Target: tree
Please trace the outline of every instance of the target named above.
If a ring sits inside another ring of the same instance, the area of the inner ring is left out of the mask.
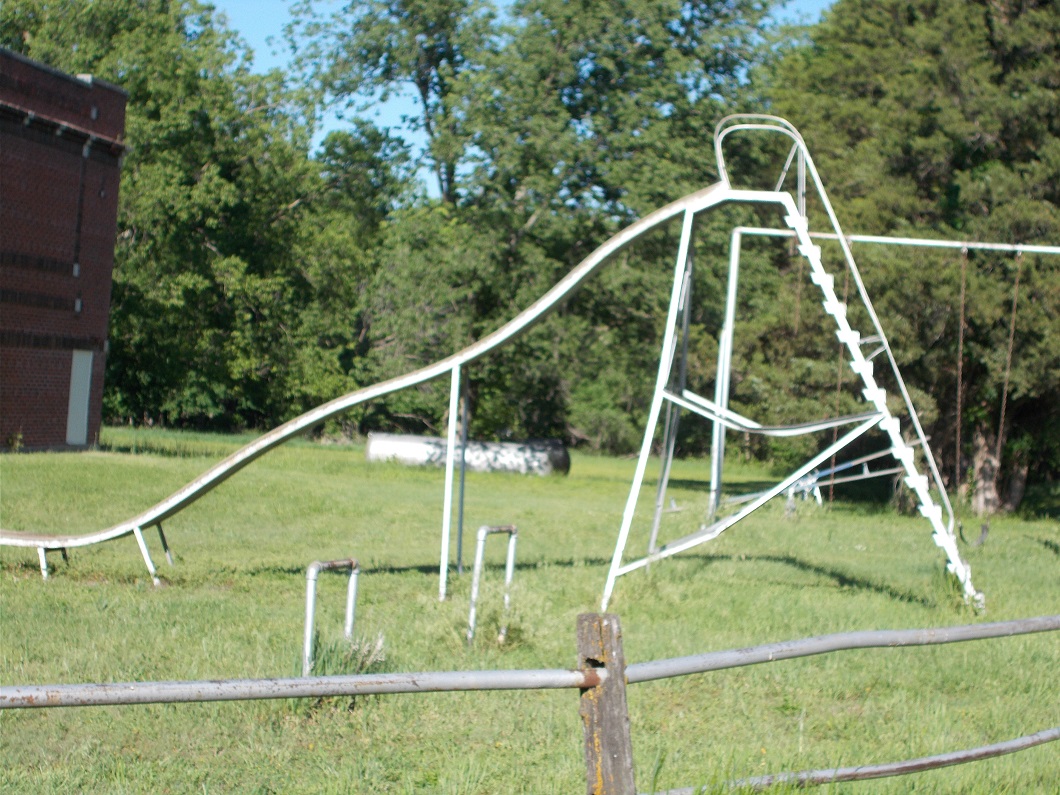
[[[1060,240],[1060,15],[1054,2],[965,2],[941,0],[915,2],[840,0],[808,34],[809,42],[786,53],[768,79],[774,109],[794,121],[806,137],[848,229],[865,232],[1034,243]],[[1060,263],[1042,258],[1012,259],[978,254],[968,261],[967,303],[962,440],[974,442],[975,491],[984,507],[998,504],[999,483],[1013,483],[1009,506],[1017,505],[1026,476],[1051,477],[1060,472]],[[902,327],[898,348],[915,385],[934,398],[933,444],[950,454],[945,473],[964,468],[970,450],[953,448],[957,401],[955,384],[960,268],[957,256],[937,269],[931,256],[886,254],[866,258],[869,290],[888,325]],[[1020,282],[1014,325],[1010,324],[1018,273]],[[1008,337],[1014,328],[1014,348],[1008,356]]]
[[[428,135],[427,157],[439,178],[440,195],[394,217],[388,226],[372,295],[369,336],[379,373],[435,360],[492,330],[536,299],[621,224],[715,178],[703,140],[734,97],[757,47],[768,4],[749,1],[700,3],[599,0],[572,5],[551,0],[520,1],[501,11],[471,0],[370,1],[351,4],[329,18],[315,12],[313,3],[303,3],[289,36],[323,94],[358,106],[410,86],[420,102],[418,124]],[[627,254],[540,327],[473,368],[469,375],[474,432],[492,436],[561,434],[615,451],[632,448],[650,393],[672,267],[673,237],[665,234]],[[393,410],[420,427],[439,423],[445,400],[427,389],[421,399]]]
[[[327,18],[315,10],[313,0],[304,0],[291,10],[295,20],[286,32],[292,48],[299,50],[303,76],[317,88],[319,100],[362,109],[374,101],[382,101],[411,87],[419,106],[419,115],[404,120],[413,128],[427,135],[427,157],[443,201],[450,204],[457,200],[457,172],[466,152],[468,135],[463,120],[462,97],[455,88],[466,72],[479,64],[483,49],[489,45],[494,17],[492,7],[480,0],[366,0],[350,4]]]
[[[126,134],[129,150],[123,169],[105,406],[110,417],[220,427],[270,425],[347,387],[356,366],[360,295],[373,270],[369,250],[392,201],[404,189],[400,172],[407,155],[396,141],[364,125],[327,139],[319,164],[308,158],[309,132],[280,73],[255,75],[249,72],[247,51],[208,6],[190,1],[120,0],[108,3],[29,1],[0,7],[0,34],[7,45],[70,72],[90,72],[120,85],[129,93]]]
[[[305,411],[340,394],[374,382],[379,374],[369,355],[371,347],[371,288],[382,262],[382,247],[393,210],[405,201],[410,182],[408,149],[402,141],[360,120],[350,130],[334,131],[326,136],[314,163],[319,167],[319,182],[303,216],[294,256],[308,291],[303,305],[292,308],[293,337],[296,343],[295,370],[289,395],[292,411]]]

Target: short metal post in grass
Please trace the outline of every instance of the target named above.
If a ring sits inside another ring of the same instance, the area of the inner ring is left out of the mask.
[[[630,726],[626,697],[625,665],[619,618],[613,614],[583,614],[578,617],[577,629],[579,669],[602,668],[608,673],[601,684],[581,690],[580,715],[583,721],[588,795],[635,795]]]
[[[471,590],[467,638],[469,644],[473,641],[476,625],[477,604],[480,582],[484,565],[484,550],[486,538],[494,534],[508,534],[508,539],[503,604],[504,616],[497,640],[500,644],[506,640],[510,607],[510,593],[514,570],[517,536],[517,529],[515,525],[495,526],[486,525],[479,528],[477,535],[477,542]]]
[[[347,640],[353,639],[354,616],[360,569],[357,559],[349,558],[324,562],[315,561],[308,566],[306,573],[307,586],[302,675],[309,676],[313,665],[313,642],[315,618],[316,584],[319,573],[325,570],[350,569],[350,577],[347,593],[344,633]]]

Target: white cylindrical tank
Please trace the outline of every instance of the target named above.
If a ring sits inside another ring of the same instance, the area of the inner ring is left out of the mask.
[[[467,442],[465,454],[465,465],[468,470],[546,475],[555,473],[568,474],[570,465],[570,457],[565,445],[557,440],[530,440],[521,442]],[[366,449],[367,461],[395,461],[411,465],[445,465],[447,441],[443,438],[373,432],[368,434]],[[460,455],[460,446],[458,442],[456,453]]]

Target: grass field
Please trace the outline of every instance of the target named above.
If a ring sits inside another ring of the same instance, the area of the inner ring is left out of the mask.
[[[291,676],[299,673],[308,562],[354,555],[363,565],[356,629],[363,647],[383,636],[384,659],[371,665],[377,671],[574,667],[576,615],[597,609],[634,461],[575,455],[569,477],[469,474],[463,576],[450,575],[450,600],[437,601],[442,472],[365,463],[362,447],[296,442],[271,453],[165,525],[178,564],[166,566],[154,531],[146,536],[166,585],[154,589],[131,537],[71,552],[68,564],[51,554],[52,579],[42,582],[34,550],[0,548],[0,683],[11,684]],[[349,699],[59,709],[0,712],[0,792],[123,793],[439,792],[450,793],[575,793],[585,789],[577,693],[551,691],[406,695]],[[629,699],[638,790],[687,787],[769,772],[893,761],[1001,741],[1060,724],[1060,636],[1049,634],[926,648],[852,651],[629,687]],[[938,626],[1060,613],[1060,525],[1055,518],[997,518],[983,546],[962,547],[989,607],[985,617],[969,612],[946,577],[927,523],[881,506],[839,502],[823,508],[800,502],[794,518],[773,504],[712,543],[619,580],[611,610],[622,618],[627,662],[635,662],[841,631]],[[107,428],[102,452],[6,455],[0,461],[0,521],[5,528],[74,532],[96,529],[133,515],[185,483],[242,442],[231,437]],[[1011,756],[908,777],[823,788],[834,793],[1051,793],[1060,792],[1060,753],[1053,743]],[[504,543],[489,547],[475,646],[464,644],[475,527],[486,524],[518,524],[519,544],[509,642],[498,647]],[[327,673],[349,672],[357,656],[342,649],[343,576],[321,575],[317,620]],[[677,462],[673,495],[685,511],[668,515],[670,537],[700,520],[705,462]],[[737,467],[726,474],[745,483],[765,479],[765,471]],[[647,544],[643,521],[629,543],[631,554]]]

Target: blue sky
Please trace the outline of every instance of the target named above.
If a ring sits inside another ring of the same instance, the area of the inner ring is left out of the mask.
[[[255,67],[262,70],[286,64],[286,54],[277,54],[282,37],[282,30],[289,20],[289,10],[293,0],[213,0],[213,5],[227,16],[230,26],[246,40],[255,53]],[[804,15],[810,22],[818,20],[822,11],[832,5],[835,0],[790,0],[783,13],[786,18],[794,19]],[[333,0],[332,5],[338,9],[347,0]],[[269,43],[270,37],[276,40],[275,46]]]
[[[295,0],[212,0],[212,4],[227,17],[229,26],[245,40],[254,53],[254,69],[262,71],[287,65],[288,54],[283,46],[283,29],[290,20],[289,9]],[[401,115],[415,112],[411,99],[398,97],[373,109],[373,120],[379,127],[392,128],[416,148],[422,147],[424,140],[402,128]],[[782,13],[783,18],[794,21],[800,18],[812,23],[819,19],[822,11],[831,6],[834,0],[790,0]],[[323,119],[323,129],[317,140],[328,130],[342,124],[336,117]],[[349,0],[331,0],[332,7],[339,8]]]

